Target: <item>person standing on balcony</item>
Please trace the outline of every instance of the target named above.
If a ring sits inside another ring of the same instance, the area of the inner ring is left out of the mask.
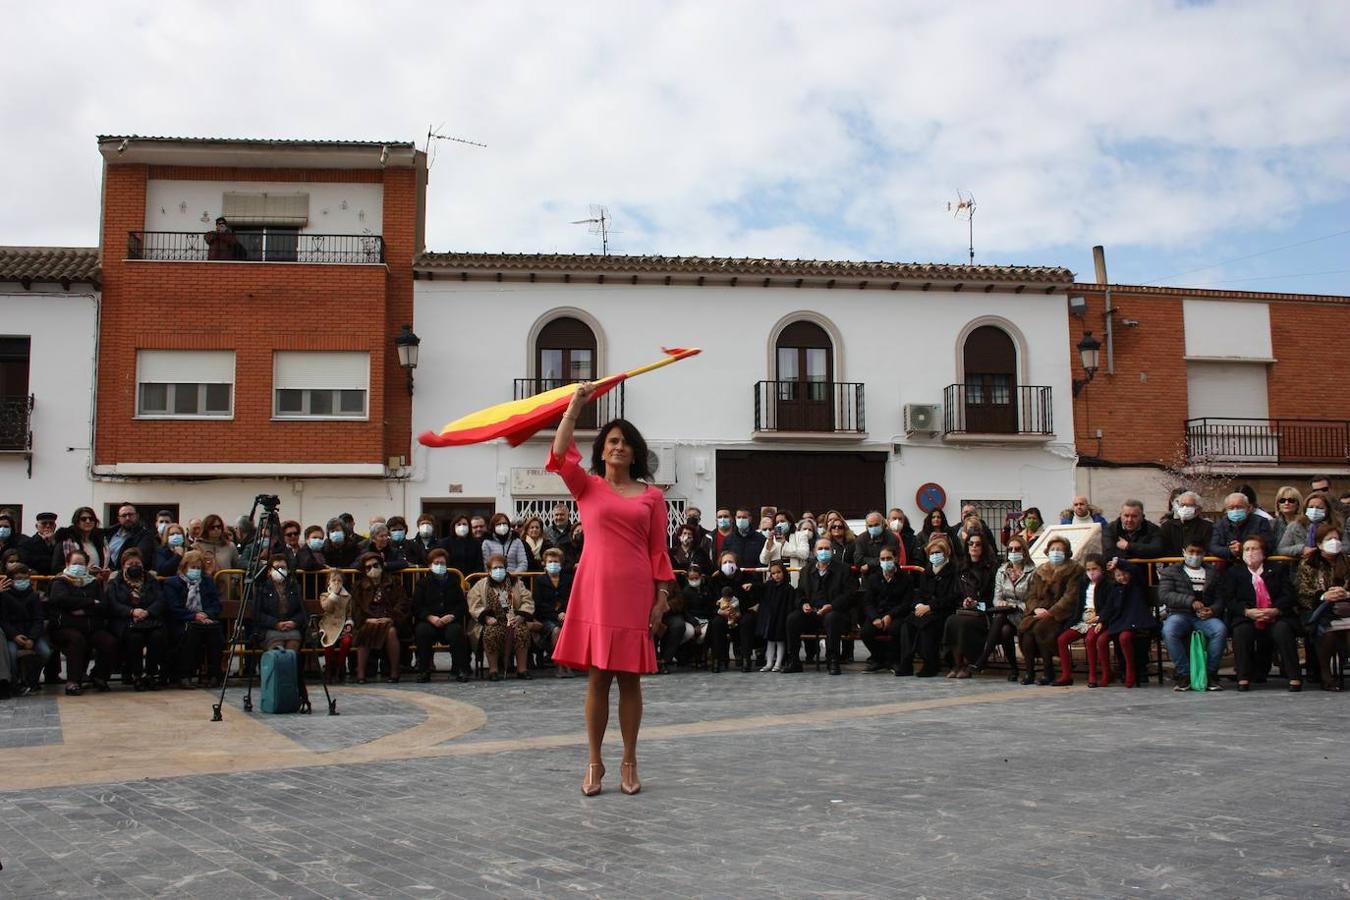
[[[241,258],[242,247],[239,243],[237,237],[223,215],[215,220],[214,230],[206,233],[204,238],[208,248],[208,260],[212,261],[233,260]]]
[[[1210,541],[1209,554],[1226,562],[1236,562],[1242,559],[1242,544],[1251,537],[1258,537],[1262,539],[1264,559],[1264,547],[1270,545],[1272,537],[1270,522],[1266,518],[1252,514],[1251,505],[1246,495],[1239,491],[1231,493],[1224,500],[1224,518],[1217,522]]]

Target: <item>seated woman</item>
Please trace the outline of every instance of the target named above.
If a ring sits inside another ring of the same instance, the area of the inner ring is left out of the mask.
[[[488,667],[490,681],[499,681],[502,677],[498,670],[498,657],[509,652],[515,656],[517,678],[529,680],[532,676],[528,670],[529,633],[527,625],[534,610],[532,595],[520,578],[508,573],[507,558],[503,553],[494,553],[486,558],[489,577],[480,580],[470,589],[468,597],[470,641],[480,641]]]
[[[1343,672],[1350,649],[1350,564],[1345,553],[1344,532],[1337,524],[1324,522],[1314,531],[1318,549],[1317,554],[1304,559],[1298,568],[1295,581],[1298,607],[1307,624],[1306,634],[1309,645],[1315,648],[1322,690],[1341,691],[1339,680],[1332,677],[1331,662],[1335,656],[1340,655]]]
[[[1016,651],[1017,627],[1021,619],[1032,577],[1033,567],[1029,564],[1028,543],[1024,537],[1015,534],[1007,543],[1007,560],[995,574],[988,635],[983,649],[971,667],[972,675],[982,671],[995,647],[1001,647],[1010,669],[1008,680],[1015,682],[1020,679]]]
[[[965,550],[958,573],[958,606],[944,627],[944,639],[952,655],[954,665],[947,678],[971,678],[969,664],[978,659],[987,640],[989,629],[989,608],[992,602],[997,563],[993,549],[987,546],[988,537],[984,530],[972,526],[965,539]]]
[[[240,556],[234,543],[226,532],[223,519],[218,514],[210,514],[203,518],[203,534],[194,544],[194,548],[214,557],[216,570],[240,568]]]
[[[489,524],[489,533],[483,540],[481,550],[484,565],[490,568],[489,557],[493,554],[501,554],[506,560],[507,571],[513,574],[529,571],[529,560],[524,543],[512,528],[510,519],[505,513],[497,512],[491,518]]]
[[[70,524],[56,531],[53,537],[53,546],[51,570],[59,573],[67,564],[68,554],[73,550],[81,550],[84,560],[83,565],[90,575],[97,576],[107,564],[108,554],[103,530],[99,528],[97,515],[91,507],[80,507],[75,510]]]
[[[361,555],[360,544],[343,518],[339,516],[328,519],[325,528],[325,540],[322,550],[322,555],[329,568],[350,568],[357,567],[358,559]]]
[[[539,648],[551,653],[561,629],[570,596],[573,574],[563,570],[563,551],[554,547],[547,547],[543,552],[542,559],[543,575],[535,576],[532,593],[534,604],[533,620],[528,624],[534,641]],[[570,677],[570,671],[565,667],[558,664],[555,668],[555,677]]]
[[[1288,526],[1298,520],[1304,509],[1302,495],[1295,487],[1286,485],[1279,488],[1276,495],[1275,504],[1275,514],[1271,520],[1272,534],[1272,540],[1277,548],[1281,545],[1284,533]]]
[[[895,676],[910,676],[914,674],[914,659],[916,655],[922,658],[923,667],[918,677],[936,677],[940,664],[940,646],[948,618],[953,614],[962,601],[959,567],[950,536],[933,532],[925,546],[925,566],[917,581],[912,612],[902,621],[900,650],[895,671]]]
[[[742,635],[741,623],[743,614],[747,613],[755,603],[754,594],[754,580],[751,575],[742,571],[735,551],[725,550],[719,555],[719,569],[711,576],[709,588],[715,610],[708,626],[708,640],[712,653],[712,673],[720,673],[727,662],[727,651],[733,629],[738,637],[737,647],[741,654],[741,670],[748,672],[753,648],[754,634]],[[731,604],[718,604],[725,590],[730,590],[730,597],[734,602],[734,613]],[[808,651],[808,658],[814,655]]]
[[[449,572],[447,551],[438,547],[429,553],[430,572],[417,580],[413,595],[414,638],[416,647],[419,683],[430,682],[434,645],[440,641],[450,648],[452,665],[451,674],[461,683],[468,681],[471,664],[465,631],[468,617],[468,608],[460,576]]]
[[[161,536],[161,542],[157,548],[153,566],[156,575],[163,579],[175,576],[179,571],[181,560],[186,550],[186,530],[177,523],[170,523]]]
[[[299,584],[288,568],[288,555],[283,551],[270,554],[269,569],[264,580],[258,581],[254,601],[254,640],[263,651],[277,648],[296,650],[300,648],[308,621]]]
[[[324,528],[317,525],[311,525],[305,529],[302,545],[296,556],[296,570],[305,572],[318,571],[330,568],[323,554],[325,542]]]
[[[938,508],[928,513],[925,517],[923,526],[919,534],[919,547],[925,551],[934,536],[947,537],[950,545],[954,530],[949,524],[944,509]]]
[[[177,686],[184,689],[191,686],[187,680],[201,671],[204,659],[207,682],[212,688],[220,686],[222,676],[221,667],[224,642],[221,599],[213,579],[206,577],[206,556],[199,550],[189,550],[180,559],[178,572],[161,583],[166,605],[166,617],[169,627],[177,633],[174,642],[178,650]]]
[[[107,617],[110,630],[120,642],[123,679],[132,681],[137,691],[158,690],[160,669],[165,660],[167,641],[165,622],[165,603],[157,581],[146,569],[140,551],[135,548],[125,548],[120,555],[120,577],[110,580],[107,589]]]
[[[875,673],[898,665],[903,625],[912,612],[914,605],[914,579],[909,572],[901,570],[899,559],[906,552],[902,544],[894,548],[888,546],[879,551],[878,571],[869,572],[863,580],[862,624],[860,637],[869,652],[869,660],[865,672]],[[888,639],[884,642],[880,640],[883,635]]]
[[[1137,683],[1134,640],[1143,638],[1157,626],[1146,593],[1145,573],[1136,566],[1117,557],[1112,568],[1113,582],[1107,590],[1098,609],[1098,617],[1086,639],[1089,669],[1088,687],[1105,687],[1110,685],[1111,671],[1109,652],[1112,640],[1118,640],[1125,671],[1124,686],[1132,689]],[[1214,690],[1220,689],[1215,682]]]
[[[1282,570],[1265,562],[1266,541],[1261,536],[1250,536],[1240,546],[1242,564],[1230,566],[1225,573],[1221,591],[1232,642],[1239,692],[1248,691],[1253,680],[1264,682],[1269,671],[1271,651],[1277,649],[1290,692],[1301,692],[1302,684],[1296,640],[1296,605],[1287,587],[1287,580]]]
[[[1054,682],[1055,686],[1073,685],[1071,644],[1084,639],[1089,667],[1089,685],[1094,687],[1097,680],[1095,664],[1096,640],[1101,634],[1100,608],[1105,601],[1111,585],[1105,577],[1107,566],[1104,556],[1098,553],[1087,553],[1083,563],[1086,576],[1081,585],[1081,596],[1077,615],[1068,620],[1056,640],[1061,670],[1059,678]]]
[[[8,585],[0,594],[0,628],[3,632],[0,642],[0,651],[7,654],[8,666],[1,667],[9,672],[16,693],[21,696],[39,691],[38,678],[52,651],[47,640],[42,597],[33,587],[31,571],[27,565],[20,563],[7,569]]]
[[[389,518],[386,523],[389,535],[389,546],[384,554],[391,571],[400,571],[405,568],[414,567],[425,567],[427,561],[418,538],[409,536],[407,523],[404,517],[395,515]]]
[[[326,685],[345,680],[348,655],[352,644],[353,623],[352,618],[352,598],[344,583],[343,574],[337,570],[329,570],[326,590],[319,597],[321,613],[319,623],[320,644],[324,654],[324,677]]]
[[[358,573],[352,591],[353,646],[357,649],[357,678],[359,683],[367,684],[367,666],[371,649],[384,650],[388,667],[387,683],[398,683],[400,679],[401,653],[400,630],[405,630],[408,617],[408,600],[400,578],[386,571],[381,555],[376,552],[366,552],[357,559]]]
[[[1072,548],[1068,540],[1062,537],[1054,537],[1047,544],[1048,561],[1035,569],[1028,591],[1023,617],[1018,626],[1021,648],[1027,668],[1022,684],[1051,685],[1054,680],[1053,661],[1058,636],[1066,624],[1077,619],[1085,574],[1084,567],[1071,558]],[[1037,654],[1043,659],[1046,674],[1038,680],[1035,675]]]
[[[522,538],[526,548],[528,571],[538,572],[542,571],[544,551],[551,546],[544,533],[543,520],[537,516],[531,516],[524,523]]]
[[[52,632],[52,646],[66,657],[66,695],[79,695],[82,691],[82,682],[87,672],[90,653],[95,656],[95,665],[90,681],[98,691],[109,691],[108,679],[118,654],[118,640],[108,629],[105,617],[106,605],[103,599],[103,583],[89,573],[89,556],[81,549],[72,549],[65,555],[62,571],[49,585],[49,618],[54,618],[55,628]]]
[[[1304,502],[1304,512],[1283,528],[1275,555],[1293,557],[1296,561],[1314,557],[1318,550],[1315,534],[1316,528],[1325,522],[1340,527],[1340,523],[1330,498],[1327,493],[1312,493]]]
[[[705,572],[712,570],[711,561],[704,549],[700,546],[698,528],[686,522],[677,529],[674,544],[669,554],[672,568],[676,572],[687,571],[694,566]]]
[[[449,535],[439,545],[448,552],[447,563],[450,569],[458,571],[465,577],[483,571],[481,541],[472,535],[470,518],[460,514],[453,521]]]

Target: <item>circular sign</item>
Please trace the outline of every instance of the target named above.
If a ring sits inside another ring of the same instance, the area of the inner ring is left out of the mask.
[[[919,508],[926,514],[930,513],[934,510],[944,508],[947,500],[946,492],[939,484],[931,482],[919,487],[916,493],[916,502]]]

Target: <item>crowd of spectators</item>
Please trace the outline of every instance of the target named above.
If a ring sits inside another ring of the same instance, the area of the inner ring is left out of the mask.
[[[953,523],[938,509],[913,523],[900,508],[869,512],[857,534],[842,514],[720,508],[711,524],[692,506],[673,534],[669,553],[679,581],[655,639],[660,674],[683,668],[794,673],[822,660],[829,675],[839,675],[860,641],[869,651],[865,672],[963,679],[981,676],[995,653],[1001,653],[1010,680],[1042,685],[1073,684],[1072,645],[1084,647],[1089,687],[1109,686],[1117,670],[1127,688],[1143,682],[1152,641],[1166,645],[1177,691],[1200,683],[1188,650],[1193,631],[1204,639],[1207,690],[1222,690],[1218,669],[1231,641],[1237,689],[1265,682],[1275,661],[1293,692],[1308,681],[1339,690],[1331,662],[1350,651],[1350,574],[1344,534],[1350,491],[1333,500],[1327,481],[1305,496],[1291,485],[1278,490],[1274,514],[1260,509],[1250,488],[1229,494],[1211,520],[1196,492],[1178,489],[1162,519],[1150,522],[1140,501],[1127,500],[1113,520],[1080,495],[1059,516],[1060,525],[1096,526],[1101,552],[1080,552],[1064,534],[1049,536],[1040,510],[1033,508],[995,530],[969,505]],[[362,535],[349,514],[305,527],[287,519],[268,545],[244,516],[229,526],[216,514],[180,523],[166,510],[145,524],[130,503],[117,508],[117,523],[103,528],[94,509],[81,506],[60,528],[53,513],[39,513],[29,536],[7,510],[0,510],[0,626],[0,699],[63,682],[67,694],[108,690],[115,673],[136,690],[218,684],[225,675],[226,605],[215,576],[223,570],[261,570],[245,627],[251,647],[320,648],[325,679],[368,682],[374,658],[391,683],[413,662],[420,682],[431,680],[437,648],[449,649],[449,677],[467,682],[478,652],[489,680],[533,677],[562,627],[585,532],[563,503],[549,517],[457,516],[440,536],[435,518],[372,517]]]

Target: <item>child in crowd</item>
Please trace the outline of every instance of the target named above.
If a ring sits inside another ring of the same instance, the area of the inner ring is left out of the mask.
[[[780,560],[769,565],[769,580],[759,586],[757,629],[759,635],[766,643],[766,662],[760,672],[782,672],[785,663],[786,617],[794,606],[795,592],[788,578],[786,567]]]
[[[1134,644],[1137,634],[1151,630],[1155,621],[1146,598],[1143,581],[1135,567],[1120,557],[1113,561],[1114,582],[1099,604],[1099,628],[1087,638],[1090,669],[1095,668],[1097,673],[1095,678],[1090,670],[1089,687],[1104,687],[1110,685],[1111,673],[1109,658],[1109,649],[1112,638],[1118,639],[1125,670],[1125,687],[1134,688],[1137,684]]]
[[[335,569],[330,572],[327,591],[320,598],[322,613],[319,625],[325,660],[324,669],[325,681],[330,684],[337,680],[345,680],[347,658],[351,648],[353,623],[351,617],[351,595],[344,585],[342,573]]]

